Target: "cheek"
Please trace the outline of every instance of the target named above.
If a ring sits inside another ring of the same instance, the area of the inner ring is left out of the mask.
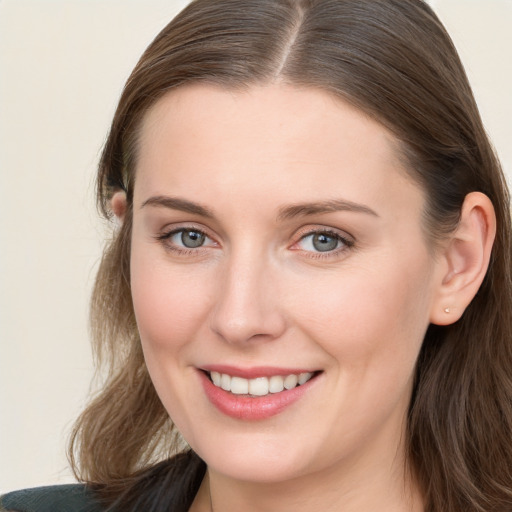
[[[361,272],[354,269],[336,283],[317,283],[315,293],[310,293],[300,309],[296,311],[302,330],[330,356],[326,374],[332,384],[332,391],[324,405],[332,411],[332,420],[325,425],[334,437],[344,437],[351,447],[356,447],[365,436],[384,425],[402,425],[402,419],[409,404],[416,361],[428,323],[428,285],[423,267],[418,267],[419,272],[400,272],[382,268],[378,271],[372,268]]]
[[[350,367],[352,372],[359,372],[368,379],[371,370],[375,376],[379,375],[404,372],[399,378],[407,378],[407,372],[412,372],[428,324],[430,299],[430,267],[428,258],[408,259],[408,264],[369,265],[346,269],[336,277],[318,281],[297,308],[295,317],[311,338],[316,340],[341,368]]]
[[[197,271],[192,272],[187,265],[179,266],[171,266],[160,258],[156,258],[149,251],[133,248],[131,262],[131,280],[132,296],[137,323],[143,346],[146,352],[150,349],[155,352],[166,351],[176,351],[193,338],[207,313],[210,295],[206,285],[209,281],[206,276]]]
[[[194,430],[189,427],[190,404],[198,401],[193,388],[187,384],[195,371],[192,365],[194,355],[190,348],[192,341],[200,335],[199,327],[204,321],[208,307],[208,293],[203,284],[208,282],[204,277],[187,269],[170,271],[170,266],[165,261],[159,262],[155,256],[135,248],[132,252],[131,267],[131,284],[134,309],[146,365],[157,393],[166,409],[184,437],[194,444]]]

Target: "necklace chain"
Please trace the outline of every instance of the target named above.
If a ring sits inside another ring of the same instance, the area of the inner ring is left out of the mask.
[[[210,512],[215,512],[214,510],[212,497],[211,490],[210,479],[208,474],[208,490],[210,506]]]

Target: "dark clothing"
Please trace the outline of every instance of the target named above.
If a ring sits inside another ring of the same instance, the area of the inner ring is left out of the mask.
[[[95,500],[93,492],[87,488],[84,484],[70,484],[32,488],[11,492],[0,497],[0,512],[21,512],[101,512],[102,508]]]
[[[0,512],[141,512],[188,512],[205,474],[206,465],[191,449],[140,471],[121,481],[114,482],[110,487],[106,484],[76,484],[49,486],[15,491],[0,497]]]

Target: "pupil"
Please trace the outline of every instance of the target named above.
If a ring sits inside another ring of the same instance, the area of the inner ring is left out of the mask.
[[[316,234],[313,238],[313,245],[316,250],[322,252],[331,251],[337,248],[338,241],[337,238],[330,236],[326,234]]]
[[[181,236],[182,242],[185,247],[190,248],[196,248],[201,246],[204,242],[205,235],[199,232],[193,231],[184,231]]]

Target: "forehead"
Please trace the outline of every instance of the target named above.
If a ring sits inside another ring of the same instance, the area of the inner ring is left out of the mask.
[[[185,134],[191,143],[191,135],[201,136],[205,142],[207,137],[216,142],[236,136],[235,141],[241,143],[247,141],[265,143],[267,150],[276,149],[272,142],[278,132],[280,136],[288,136],[289,140],[303,136],[308,138],[315,137],[315,144],[320,147],[332,145],[356,145],[362,149],[366,141],[371,140],[383,158],[396,157],[399,152],[399,143],[390,132],[362,112],[334,95],[320,89],[310,87],[304,88],[283,84],[272,84],[256,86],[241,90],[227,89],[208,84],[190,84],[171,91],[153,105],[143,119],[140,142],[143,149],[153,147],[164,138],[166,143],[172,142],[168,137],[175,136],[182,144],[181,135]],[[347,125],[347,130],[342,130],[342,125]],[[206,133],[211,127],[211,134]]]
[[[347,103],[322,90],[279,84],[255,86],[243,91],[228,90],[209,85],[192,85],[179,88],[162,97],[145,116],[140,134],[136,184],[136,195],[159,193],[161,187],[174,191],[206,194],[210,189],[212,200],[219,200],[219,195],[231,195],[235,190],[265,197],[270,190],[290,196],[288,202],[319,199],[341,194],[351,201],[365,201],[380,194],[390,194],[396,187],[413,186],[401,161],[398,141],[381,125]]]

